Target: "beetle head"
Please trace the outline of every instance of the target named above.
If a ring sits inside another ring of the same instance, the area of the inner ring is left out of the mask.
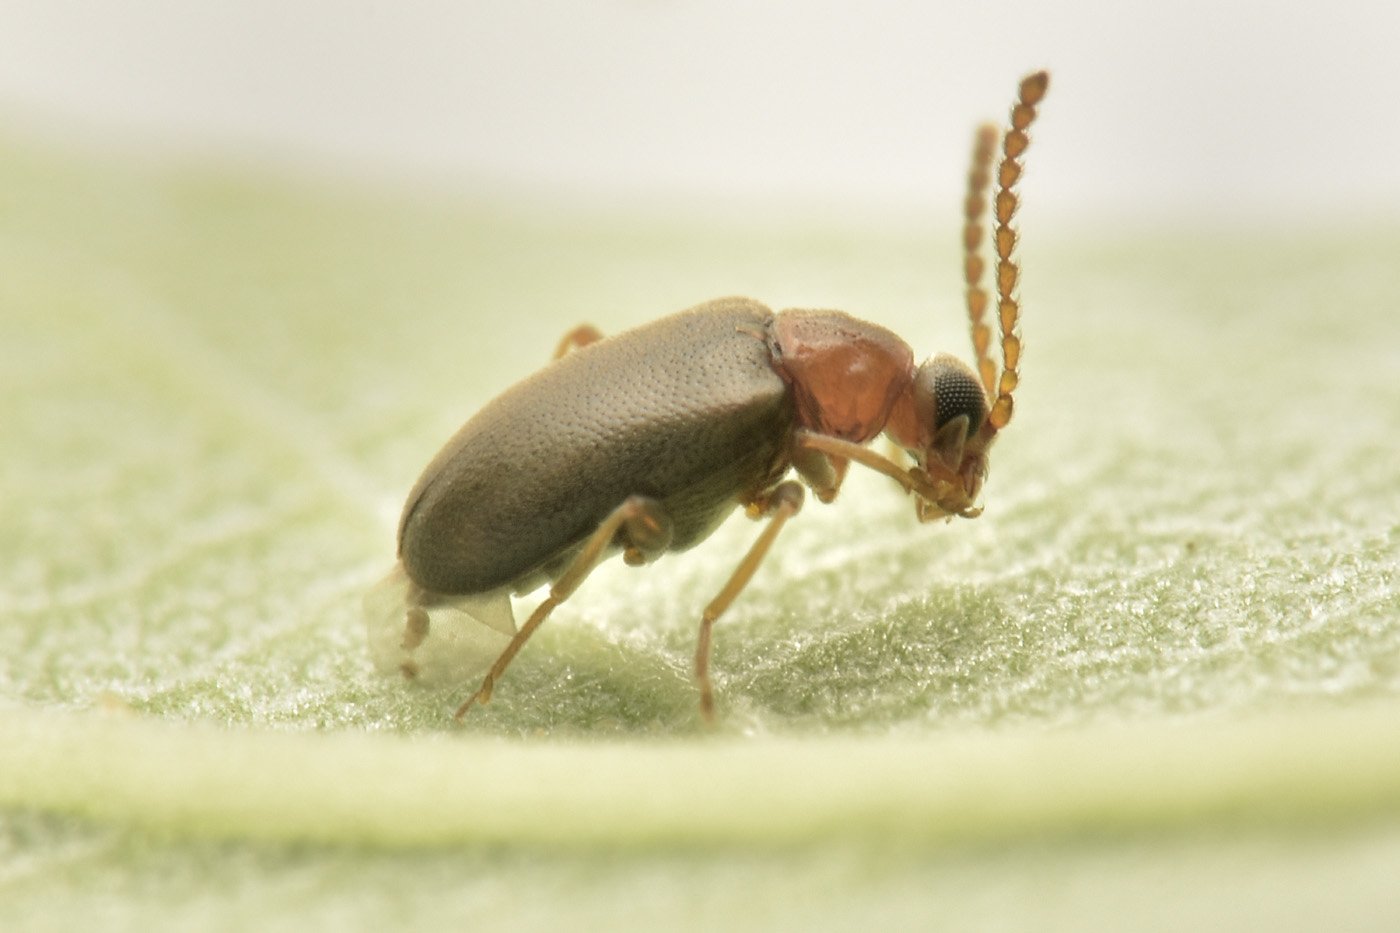
[[[983,226],[998,132],[992,125],[981,128],[976,137],[964,208],[963,238],[965,294],[977,369],[941,353],[920,366],[902,402],[897,402],[887,426],[888,433],[915,458],[917,465],[911,472],[920,520],[949,516],[975,517],[981,510],[973,505],[987,474],[989,445],[1012,418],[1022,346],[1019,330],[1020,305],[1015,291],[1021,271],[1012,254],[1018,238],[1011,221],[1020,203],[1014,188],[1023,171],[1020,159],[1029,144],[1027,133],[1048,86],[1048,74],[1042,70],[1023,79],[1008,127],[1002,135],[1002,160],[996,171],[997,189],[990,201],[992,208],[996,312],[994,322],[1000,340],[985,319],[989,301],[981,282],[985,264],[982,255]],[[995,341],[1000,344],[1002,362],[999,372],[990,352]]]
[[[890,422],[890,436],[916,460],[915,474],[926,486],[918,491],[917,508],[921,521],[948,516],[976,517],[982,510],[973,506],[988,471],[988,448],[997,433],[988,420],[990,406],[979,378],[970,366],[950,354],[937,354],[917,369],[907,397],[908,407]]]

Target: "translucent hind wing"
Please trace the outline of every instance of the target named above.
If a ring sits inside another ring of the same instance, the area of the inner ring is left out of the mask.
[[[426,606],[400,565],[367,593],[363,601],[370,655],[375,667],[385,673],[396,673],[429,685],[454,684],[483,675],[508,646],[516,629],[508,588],[444,601],[437,597]]]

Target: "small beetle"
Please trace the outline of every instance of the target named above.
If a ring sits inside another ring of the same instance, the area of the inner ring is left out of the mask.
[[[986,125],[977,133],[965,205],[964,270],[977,370],[944,353],[915,368],[911,348],[892,332],[837,311],[788,310],[777,314],[750,298],[722,298],[606,339],[590,327],[580,327],[561,340],[553,363],[498,396],[465,424],[428,466],[407,499],[398,530],[398,567],[366,600],[372,635],[387,628],[406,676],[418,674],[417,650],[430,632],[430,612],[453,611],[478,624],[495,659],[478,690],[455,713],[459,721],[474,703],[486,703],[511,660],[553,609],[570,596],[600,561],[618,552],[633,566],[691,547],[709,535],[738,506],[769,523],[701,617],[695,667],[703,718],[714,719],[713,691],[708,671],[712,625],[748,583],[779,531],[803,504],[803,485],[785,476],[793,469],[823,503],[835,499],[851,461],[890,476],[913,494],[919,521],[979,515],[975,502],[987,473],[989,447],[1011,418],[1021,350],[1013,219],[1028,130],[1049,84],[1046,72],[1024,78],[1004,136],[993,211],[996,284],[1002,367],[992,361],[982,278],[983,217],[999,130]],[[517,632],[509,599],[548,583],[549,593]],[[900,464],[863,446],[883,432],[914,461]]]

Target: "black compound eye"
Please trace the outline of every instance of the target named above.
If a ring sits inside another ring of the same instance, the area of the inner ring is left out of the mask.
[[[935,433],[957,417],[965,415],[968,420],[967,436],[975,435],[981,427],[990,409],[980,380],[969,366],[955,357],[940,353],[921,367],[920,377],[927,371],[936,405],[934,429]]]

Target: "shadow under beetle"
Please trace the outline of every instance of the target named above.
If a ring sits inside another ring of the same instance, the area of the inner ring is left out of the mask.
[[[841,312],[792,310],[776,313],[750,298],[722,298],[606,339],[586,325],[561,340],[552,363],[494,399],[464,425],[427,467],[408,497],[398,529],[398,567],[365,599],[377,660],[410,676],[420,675],[430,632],[451,616],[469,622],[438,637],[462,642],[449,650],[495,659],[476,693],[457,710],[459,720],[475,703],[486,703],[511,660],[553,609],[570,596],[601,560],[619,552],[633,566],[691,547],[712,533],[737,506],[768,523],[719,593],[702,612],[695,664],[702,716],[712,721],[715,707],[709,669],[712,624],[747,585],[784,523],[802,508],[803,484],[786,476],[793,470],[823,503],[834,500],[852,461],[891,477],[913,495],[919,521],[976,516],[991,444],[1011,419],[1021,351],[1013,218],[1029,127],[1048,86],[1047,72],[1025,77],[1004,134],[989,124],[977,132],[968,184],[963,240],[967,303],[977,368],[941,353],[915,368],[911,348],[894,333]],[[999,136],[1002,150],[993,205],[994,273],[1002,366],[993,361],[981,253],[991,168]],[[550,592],[517,632],[509,598],[546,584]],[[864,446],[883,431],[913,462],[899,463]]]

